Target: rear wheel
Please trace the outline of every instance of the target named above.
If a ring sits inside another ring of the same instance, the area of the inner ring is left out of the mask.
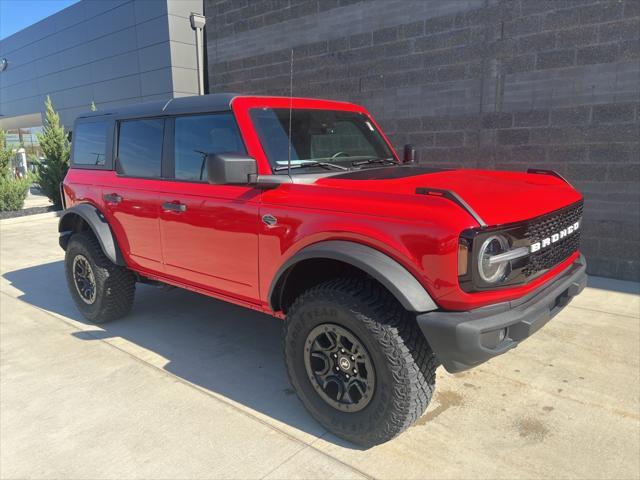
[[[370,446],[387,441],[401,433],[423,414],[432,396],[435,386],[436,359],[410,313],[406,312],[389,293],[372,279],[346,278],[328,281],[305,292],[292,305],[286,320],[283,335],[285,359],[291,383],[307,409],[323,426],[336,435],[363,446]]]
[[[106,257],[92,232],[84,231],[73,235],[68,242],[65,258],[65,270],[69,290],[79,311],[89,320],[95,323],[104,323],[125,316],[131,309],[133,302],[135,290],[135,277],[131,271],[124,267],[116,265]]]

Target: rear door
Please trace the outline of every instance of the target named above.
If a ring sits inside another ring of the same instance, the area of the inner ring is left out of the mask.
[[[65,179],[65,186],[70,184],[74,186],[65,189],[67,198],[70,206],[76,203],[88,202],[99,208],[103,206],[102,193],[103,183],[112,181],[113,155],[111,143],[107,140],[113,138],[114,121],[103,117],[78,120],[74,127],[72,143],[71,168]],[[67,180],[73,178],[71,182]]]
[[[103,198],[110,224],[115,231],[123,249],[133,267],[161,273],[163,269],[160,236],[160,218],[159,191],[163,189],[162,166],[165,122],[165,118],[148,118],[119,121],[117,125],[118,133],[116,165],[117,174],[112,185],[103,186]]]
[[[161,227],[163,251],[166,273],[200,287],[253,303],[258,303],[258,212],[260,193],[258,189],[241,185],[212,185],[207,183],[206,154],[212,153],[235,152],[246,153],[236,122],[231,111],[211,114],[178,116],[170,120],[170,156],[174,179],[161,201]]]

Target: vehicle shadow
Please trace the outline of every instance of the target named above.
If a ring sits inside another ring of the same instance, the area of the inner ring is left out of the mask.
[[[120,337],[156,355],[153,364],[193,384],[222,396],[315,437],[323,436],[326,440],[350,449],[360,449],[357,446],[328,434],[305,410],[289,384],[281,350],[281,320],[178,288],[168,290],[146,285],[138,285],[133,310],[126,318],[99,326],[105,331],[96,329],[74,332],[74,336],[82,340],[91,341]],[[22,293],[19,298],[32,305],[88,325],[93,325],[79,314],[67,290],[62,260],[5,273],[3,277]]]

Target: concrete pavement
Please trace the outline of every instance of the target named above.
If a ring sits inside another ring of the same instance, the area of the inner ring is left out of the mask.
[[[593,278],[588,289],[552,322],[517,349],[471,371],[451,376],[439,368],[437,394],[420,422],[392,442],[363,451],[327,433],[308,416],[288,384],[281,356],[279,320],[178,289],[168,290],[140,286],[132,314],[103,328],[86,323],[76,310],[66,290],[61,251],[57,245],[56,217],[28,217],[0,222],[0,478],[568,478],[640,478],[640,287],[636,284]]]
[[[47,197],[40,193],[40,191],[32,187],[30,191],[25,200],[24,204],[23,209],[29,208],[40,207],[47,207],[52,205],[52,204]]]

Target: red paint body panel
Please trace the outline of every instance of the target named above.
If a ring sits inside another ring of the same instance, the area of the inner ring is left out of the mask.
[[[489,225],[501,225],[534,218],[580,200],[581,195],[560,178],[548,175],[534,175],[518,172],[470,170],[450,170],[402,179],[365,181],[357,180],[347,181],[328,178],[320,180],[318,184],[343,189],[347,188],[375,192],[383,192],[410,195],[414,195],[417,187],[429,187],[454,191],[462,197],[480,216]]]
[[[210,291],[251,303],[259,303],[257,263],[258,245],[258,206],[260,191],[249,187],[237,186],[221,186],[198,183],[128,178],[119,176],[113,171],[70,169],[65,180],[68,207],[82,200],[93,203],[104,213],[115,234],[128,266],[147,275],[169,279],[173,282],[188,283],[201,290]],[[162,203],[179,201],[187,205],[187,211],[181,214],[162,211]],[[104,204],[101,193],[116,193],[124,199],[117,206]],[[87,192],[81,199],[69,192]]]
[[[250,186],[234,186],[122,177],[111,171],[73,169],[69,171],[64,183],[67,207],[83,201],[92,203],[103,212],[114,232],[128,266],[144,275],[280,316],[270,310],[268,293],[280,266],[304,247],[323,240],[348,240],[372,246],[395,259],[417,278],[441,308],[449,310],[467,310],[520,297],[533,291],[562,271],[577,257],[578,252],[548,272],[525,285],[467,294],[459,287],[457,271],[458,239],[462,231],[480,226],[462,207],[444,198],[415,194],[417,186],[452,190],[464,199],[488,225],[493,226],[531,219],[574,203],[581,199],[581,195],[561,179],[548,175],[472,170],[443,171],[399,179],[371,180],[353,180],[325,177],[313,183],[283,184],[277,188],[264,190]],[[236,97],[231,105],[249,154],[257,160],[258,174],[271,175],[271,168],[250,118],[251,109],[264,107],[345,110],[368,114],[361,106],[333,101],[261,97]],[[162,210],[163,202],[181,202],[187,206],[186,212],[178,214]],[[106,193],[116,193],[124,198],[118,206],[105,204],[101,196]],[[270,227],[259,220],[267,213],[278,218],[277,225]]]
[[[195,189],[193,185],[183,184],[188,187],[188,191],[176,192],[175,198],[188,207],[185,213],[163,212],[161,223],[161,232],[166,273],[178,279],[186,278],[201,287],[231,294],[247,301],[254,302],[258,297],[258,265],[257,261],[258,247],[258,206],[259,192],[245,187],[231,186],[196,185],[201,188]],[[178,187],[181,182],[174,182]]]
[[[261,292],[266,293],[275,273],[285,261],[307,245],[319,241],[332,239],[351,240],[371,246],[387,254],[405,266],[423,285],[440,307],[452,310],[465,310],[520,297],[529,293],[564,269],[570,260],[524,286],[468,294],[459,288],[457,272],[457,249],[459,235],[463,230],[478,226],[470,215],[447,199],[415,195],[385,194],[380,192],[370,193],[364,198],[360,192],[309,185],[284,185],[276,189],[264,192],[260,215],[268,213],[278,217],[278,225],[271,228],[264,226],[260,239]]]

